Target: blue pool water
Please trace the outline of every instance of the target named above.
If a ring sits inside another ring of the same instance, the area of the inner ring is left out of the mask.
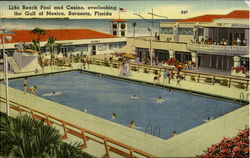
[[[148,127],[147,133],[155,135],[165,139],[171,137],[173,131],[177,131],[177,133],[181,133],[199,125],[203,124],[208,117],[213,118],[217,118],[242,106],[238,104],[189,94],[167,90],[142,85],[93,76],[76,72],[72,72],[38,77],[28,78],[28,86],[36,85],[38,88],[39,95],[44,98],[83,111],[86,109],[88,113],[98,116],[107,120],[113,121],[123,125],[127,126],[133,119],[138,130],[145,132],[147,126],[151,126],[152,124],[152,134],[150,127]],[[10,86],[22,90],[23,88],[23,79],[13,80],[10,82]],[[161,97],[166,100],[161,103],[157,102],[157,97]],[[112,113],[116,113],[116,120],[112,119]],[[130,97],[136,94],[136,99]],[[51,94],[54,90],[56,94]]]

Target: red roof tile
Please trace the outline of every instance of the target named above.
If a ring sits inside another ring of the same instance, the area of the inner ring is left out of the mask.
[[[223,17],[223,15],[202,15],[204,16],[200,16],[192,18],[181,20],[175,21],[178,22],[211,22],[214,20],[212,19],[219,18]]]
[[[112,38],[115,38],[116,36],[111,35],[95,31],[88,29],[57,29],[53,30],[45,30],[46,32],[46,34],[40,36],[40,41],[47,41],[50,36],[54,36],[56,39],[56,41],[67,40],[72,40],[91,39]],[[13,43],[24,42],[30,42],[34,39],[37,39],[37,35],[31,33],[31,30],[13,30],[11,31],[15,33],[15,35],[9,35],[13,37],[13,39],[9,42],[6,39],[6,43]],[[1,35],[0,35],[1,38],[3,36]]]
[[[126,20],[122,19],[116,19],[114,20],[110,21],[112,22],[126,22]]]
[[[247,10],[236,10],[226,15],[204,15],[200,16],[187,19],[179,20],[175,22],[211,22],[215,19],[222,18],[227,18],[244,19],[248,19],[249,17],[249,11]]]
[[[225,18],[230,18],[245,19],[249,19],[249,11],[245,10],[237,10],[233,11],[230,13],[222,17]]]

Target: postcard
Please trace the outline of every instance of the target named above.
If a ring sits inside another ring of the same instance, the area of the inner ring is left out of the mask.
[[[0,1],[0,35],[1,39],[0,54],[0,92],[1,127],[0,142],[1,146],[0,155],[16,157],[132,157],[247,157],[249,153],[249,13],[249,1],[235,1],[217,0],[202,1],[180,0],[176,1],[166,0],[155,1],[151,0],[127,1],[119,0],[115,1]]]

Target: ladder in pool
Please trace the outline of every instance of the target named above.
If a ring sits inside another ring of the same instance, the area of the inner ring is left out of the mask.
[[[7,60],[10,65],[12,69],[15,73],[20,73],[21,71],[21,70],[17,63],[13,57],[8,57]]]

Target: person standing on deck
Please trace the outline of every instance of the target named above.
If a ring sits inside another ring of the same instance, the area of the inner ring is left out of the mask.
[[[27,77],[25,77],[23,83],[24,88],[23,91],[25,95],[27,91]]]

